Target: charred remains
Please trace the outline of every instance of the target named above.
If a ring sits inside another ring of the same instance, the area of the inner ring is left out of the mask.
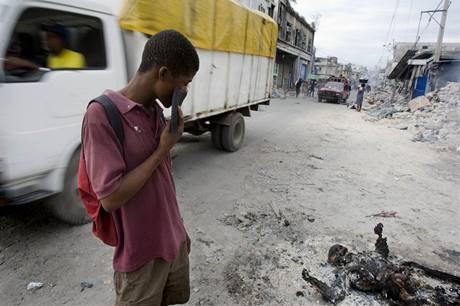
[[[448,306],[453,305],[460,306],[460,277],[451,274],[433,269],[414,262],[397,262],[388,257],[389,253],[387,238],[383,236],[383,223],[378,223],[373,232],[378,236],[375,245],[375,251],[369,252],[360,252],[356,254],[349,252],[346,247],[338,244],[334,245],[329,249],[328,262],[335,267],[333,280],[329,284],[314,277],[305,268],[302,272],[302,278],[318,290],[324,299],[334,304],[338,303],[345,299],[349,289],[356,290],[377,295],[386,300],[392,305],[416,306],[427,305]],[[437,285],[432,285],[437,282]]]

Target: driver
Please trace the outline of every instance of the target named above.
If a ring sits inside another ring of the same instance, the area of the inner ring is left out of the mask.
[[[47,33],[47,43],[50,53],[47,59],[47,67],[52,69],[67,68],[84,68],[86,65],[84,56],[80,53],[71,50],[65,47],[68,45],[69,33],[67,29],[63,26],[59,24],[54,24],[50,26],[44,28]]]
[[[54,24],[43,28],[46,32],[47,44],[50,53],[47,57],[46,62],[46,66],[52,69],[73,68],[77,69],[86,67],[86,62],[84,56],[80,53],[71,50],[65,47],[68,45],[69,33],[65,27],[59,24]],[[38,70],[40,67],[32,58],[23,56],[22,52],[17,52],[15,49],[15,45],[19,45],[16,49],[24,49],[20,46],[24,43],[15,38],[12,48],[8,49],[5,64],[5,70],[11,70],[19,68]]]

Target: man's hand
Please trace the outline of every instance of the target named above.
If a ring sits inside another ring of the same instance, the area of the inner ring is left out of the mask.
[[[184,120],[183,113],[180,107],[178,107],[178,116],[179,122],[178,127],[177,134],[172,134],[170,131],[170,127],[171,123],[169,120],[161,134],[159,148],[163,153],[167,154],[172,148],[180,139],[183,133],[184,129]]]
[[[23,59],[22,59],[18,57],[10,56],[5,59],[5,63],[9,65],[11,67],[10,70],[12,69],[19,68],[24,68],[28,69],[37,70],[39,69],[39,66],[30,61]]]

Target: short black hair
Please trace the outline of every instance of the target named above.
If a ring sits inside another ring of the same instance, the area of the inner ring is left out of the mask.
[[[173,30],[164,30],[150,37],[145,46],[142,56],[142,60],[138,70],[140,72],[146,72],[153,68],[155,65],[166,66],[174,76],[182,75],[186,75],[197,72],[199,68],[199,58],[196,49],[188,39],[184,35],[177,31]]]

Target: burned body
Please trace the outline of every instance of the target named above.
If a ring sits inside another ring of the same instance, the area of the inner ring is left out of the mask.
[[[460,278],[443,272],[428,268],[414,262],[394,262],[388,258],[389,251],[386,238],[382,238],[383,226],[380,222],[373,231],[379,236],[375,244],[376,250],[372,252],[360,252],[356,254],[349,252],[347,248],[338,244],[331,247],[328,256],[328,262],[335,267],[335,278],[329,285],[322,281],[310,275],[305,268],[302,273],[303,279],[309,283],[320,292],[324,299],[334,304],[338,303],[346,297],[348,289],[375,294],[389,301],[391,305],[460,305]],[[443,283],[434,286],[427,280],[431,279],[437,281],[448,281],[450,285]]]

